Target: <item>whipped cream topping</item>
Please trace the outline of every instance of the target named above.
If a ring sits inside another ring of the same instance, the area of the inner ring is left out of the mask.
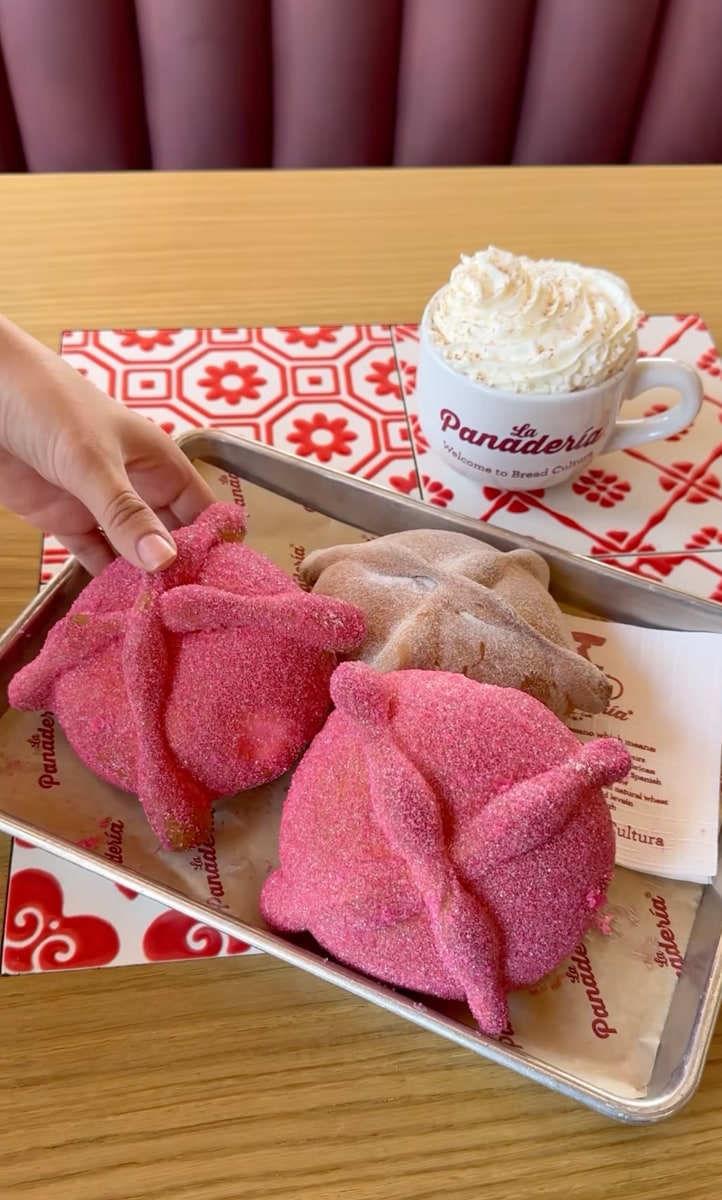
[[[624,280],[606,271],[557,260],[535,260],[490,247],[460,261],[430,307],[428,318],[429,334],[451,367],[489,386],[518,393],[573,391],[599,384],[621,371],[637,354],[636,328],[639,311]]]

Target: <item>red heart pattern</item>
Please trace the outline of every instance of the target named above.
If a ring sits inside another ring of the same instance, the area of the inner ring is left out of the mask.
[[[249,950],[248,944],[218,931],[180,913],[168,910],[157,917],[146,930],[143,940],[143,950],[148,961],[168,961],[186,958],[215,957],[222,951],[228,954],[240,954]]]
[[[13,875],[9,884],[5,927],[3,967],[9,973],[23,973],[35,970],[54,970],[72,967],[98,967],[111,963],[120,950],[120,937],[112,924],[93,915],[71,915],[64,912],[62,889],[57,880],[45,870],[25,869]]]

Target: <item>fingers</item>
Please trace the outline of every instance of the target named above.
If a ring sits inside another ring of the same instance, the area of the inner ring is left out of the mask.
[[[170,508],[156,508],[157,514],[162,521],[166,529],[173,532],[181,527],[183,523],[175,515]]]
[[[171,513],[180,526],[190,525],[216,498],[211,489],[170,436],[134,411],[125,409],[118,414],[119,436],[129,476],[137,492],[158,512]],[[173,526],[163,516],[169,528]]]
[[[179,449],[173,444],[173,451],[182,458],[182,474],[186,474],[186,480],[178,494],[169,506],[174,516],[181,525],[191,524],[204,510],[216,501],[216,497],[209,486]]]
[[[100,517],[101,524],[107,536],[118,552],[130,562],[148,572],[155,572],[169,566],[177,554],[175,542],[145,503],[133,491],[119,491],[111,499]]]
[[[57,534],[58,539],[79,561],[86,570],[92,575],[98,575],[114,560],[115,556],[111,547],[106,539],[99,530],[93,530],[87,533],[66,535]]]
[[[85,533],[65,534],[56,532],[54,535],[84,567],[92,575],[97,575],[117,557],[107,539],[100,530],[94,529]],[[169,509],[158,510],[158,515],[167,529],[171,531],[178,529],[181,524]]]
[[[156,571],[168,566],[175,558],[177,551],[172,537],[161,520],[135,490],[118,455],[118,448],[87,438],[83,445],[75,447],[74,455],[76,472],[72,488],[73,493],[90,512],[116,551],[134,565],[146,571]]]
[[[169,436],[134,412],[120,409],[116,443],[89,439],[75,451],[77,482],[73,489],[74,494],[93,516],[116,551],[135,565],[151,572],[165,568],[175,559],[177,551],[170,531],[189,524],[215,500],[212,490]],[[104,558],[97,543],[92,552],[92,561],[99,562]]]
[[[75,441],[64,465],[67,491],[72,493],[79,509],[88,515],[88,528],[70,529],[69,534],[56,534],[92,573],[98,573],[113,557],[113,548],[134,565],[148,571],[161,570],[175,560],[177,550],[170,532],[192,522],[215,498],[212,491],[171,439],[163,432],[132,412],[126,412],[113,440],[98,437]],[[124,454],[133,466],[126,470]]]
[[[110,561],[113,548],[139,569],[160,570],[175,559],[177,550],[168,526],[188,525],[214,500],[214,495],[170,437],[139,414],[110,399],[58,357],[0,317],[0,458],[5,454],[0,491],[10,506],[45,529],[66,532],[58,535],[90,570],[97,571]],[[106,534],[107,544],[97,527]]]
[[[0,403],[0,448],[4,446],[12,468],[11,506],[46,529],[66,532],[58,535],[90,570],[97,571],[111,559],[113,548],[135,566],[148,571],[160,570],[175,560],[177,549],[169,529],[189,524],[214,501],[213,493],[172,439],[143,416],[111,400],[43,347],[37,347],[20,333],[10,341],[5,368],[10,374],[7,429],[3,424],[3,407]],[[105,545],[98,525],[108,540]]]

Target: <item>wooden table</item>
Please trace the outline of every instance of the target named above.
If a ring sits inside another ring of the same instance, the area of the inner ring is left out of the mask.
[[[620,1194],[656,1200],[718,1196],[722,1156],[722,1028],[718,1031],[700,1091],[679,1118],[642,1130],[620,1127],[267,957],[0,979],[0,1196],[53,1200],[450,1200],[538,1195],[588,1200]],[[413,321],[458,254],[492,242],[517,251],[600,263],[623,274],[646,311],[699,311],[722,342],[722,168],[517,169],[322,173],[3,177],[0,192],[2,306],[6,314],[54,348],[62,328]],[[4,626],[32,596],[37,580],[39,536],[0,510],[0,622]]]

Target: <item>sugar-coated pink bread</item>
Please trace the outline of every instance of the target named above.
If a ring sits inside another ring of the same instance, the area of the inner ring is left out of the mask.
[[[343,663],[334,672],[330,691],[336,707],[296,768],[281,820],[279,868],[268,877],[261,895],[261,912],[270,927],[280,931],[310,931],[322,947],[346,964],[390,984],[444,998],[465,999],[483,1032],[498,1036],[508,1023],[507,991],[539,980],[575,948],[603,900],[613,870],[615,843],[611,818],[600,787],[626,776],[631,763],[623,744],[609,737],[580,745],[568,728],[539,701],[515,689],[477,683],[458,674],[414,670],[383,674],[362,663]]]
[[[179,556],[169,570],[150,576],[119,559],[87,586],[61,621],[51,631],[39,656],[16,675],[9,687],[9,701],[15,708],[53,710],[77,754],[94,772],[115,786],[138,794],[151,826],[165,848],[180,850],[202,843],[212,831],[212,801],[272,780],[289,769],[324,722],[330,706],[329,683],[338,652],[347,652],[362,641],[366,626],[360,613],[347,602],[306,594],[273,562],[242,544],[245,527],[244,511],[236,505],[215,504],[175,536]]]

